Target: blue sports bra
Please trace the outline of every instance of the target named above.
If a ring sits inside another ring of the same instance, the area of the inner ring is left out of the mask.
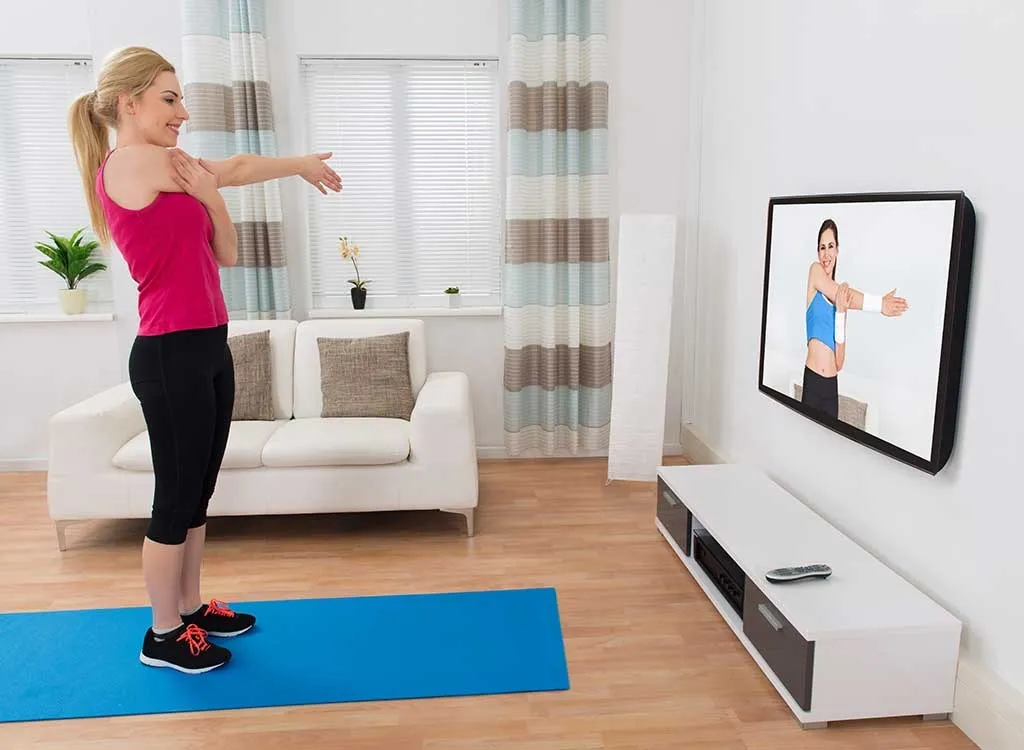
[[[835,342],[835,307],[823,296],[821,292],[817,291],[808,306],[806,312],[806,333],[808,342],[813,338],[822,341],[834,351],[836,347]]]

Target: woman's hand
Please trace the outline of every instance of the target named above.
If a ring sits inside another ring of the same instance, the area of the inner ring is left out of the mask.
[[[844,282],[838,286],[836,297],[836,308],[837,312],[846,313],[850,307],[852,294],[848,284]]]
[[[299,174],[302,178],[318,189],[323,194],[327,194],[325,187],[337,192],[341,191],[342,183],[341,177],[329,166],[324,162],[332,156],[332,152],[327,152],[301,157],[300,169]]]
[[[175,149],[171,154],[172,163],[175,169],[174,180],[182,191],[196,198],[208,207],[221,199],[218,189],[218,180],[214,174],[201,165],[199,161],[183,151]]]
[[[903,314],[909,307],[904,298],[895,296],[895,288],[882,297],[881,311],[884,316],[895,317]]]

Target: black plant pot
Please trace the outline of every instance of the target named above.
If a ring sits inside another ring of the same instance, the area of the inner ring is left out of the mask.
[[[367,293],[365,288],[359,288],[353,287],[350,291],[354,309],[364,309],[366,300]]]

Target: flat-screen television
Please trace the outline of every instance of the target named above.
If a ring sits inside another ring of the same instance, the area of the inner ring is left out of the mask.
[[[964,192],[911,192],[771,197],[768,208],[759,377],[760,392],[856,442],[929,473],[938,474],[952,453],[959,400],[975,232],[975,210]]]

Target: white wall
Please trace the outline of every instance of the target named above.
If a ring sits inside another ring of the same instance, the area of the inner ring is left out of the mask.
[[[686,171],[691,147],[690,108],[690,31],[693,7],[691,2],[665,2],[661,0],[611,0],[608,4],[610,90],[609,95],[609,147],[613,195],[611,205],[611,251],[613,264],[617,263],[618,215],[634,213],[667,213],[677,217],[677,245],[681,258],[692,233],[686,209],[694,186]],[[688,300],[697,278],[683,262],[675,263],[674,301],[665,420],[665,449],[672,450],[679,444],[684,372],[693,355],[691,338],[685,336]]]
[[[115,321],[21,322],[0,321],[0,347],[7,363],[0,371],[2,427],[0,431],[0,469],[44,468],[47,451],[46,421],[52,413],[119,381],[126,369],[124,364],[136,321],[134,288],[117,255],[109,259],[115,287]],[[114,47],[129,43],[149,44],[165,50],[175,57],[180,54],[180,22],[174,5],[156,6],[128,21],[138,10],[127,0],[105,0],[87,3],[70,0],[41,0],[26,6],[9,3],[0,4],[0,55],[92,55],[97,62]]]
[[[47,442],[47,419],[51,414],[117,382],[119,375],[117,363],[118,349],[113,322],[62,322],[0,323],[0,348],[3,352],[4,365],[0,369],[0,472],[8,470],[35,470],[44,468]]]
[[[1016,0],[923,0],[826,3],[803,0],[755,3],[732,0],[699,1],[707,15],[702,107],[693,111],[703,139],[698,161],[701,172],[696,377],[683,384],[696,405],[693,431],[724,459],[757,465],[965,621],[967,658],[1018,691],[1024,691],[1024,606],[1017,594],[1024,586],[1023,506],[1018,473],[1024,408],[1018,396],[1024,337],[1012,307],[1024,268],[1019,220],[1024,192],[1019,176],[1024,166],[1024,106],[1017,95],[1017,71],[1024,67],[1024,17]],[[978,209],[979,225],[959,432],[953,458],[935,478],[902,465],[816,425],[757,392],[757,380],[767,200],[776,194],[964,188]]]
[[[689,55],[683,30],[689,26],[690,2],[661,6],[657,0],[609,0],[609,19],[611,68],[610,135],[613,212],[653,211],[680,215],[680,249],[686,239],[682,223],[687,180],[681,175],[690,137],[687,113]],[[270,69],[281,152],[303,152],[296,56],[304,54],[503,56],[506,25],[504,3],[497,0],[338,0],[268,1]],[[137,323],[136,293],[122,261],[112,257],[116,321],[89,327],[39,323],[29,338],[0,323],[0,348],[8,352],[17,345],[20,355],[55,375],[53,395],[30,403],[20,399],[3,406],[15,415],[9,424],[29,427],[4,429],[0,461],[37,463],[46,456],[45,419],[69,400],[126,376],[126,362]],[[181,57],[180,1],[164,2],[136,15],[131,0],[42,0],[26,6],[3,5],[0,9],[0,54],[92,54],[97,63],[113,48],[128,44],[152,45],[177,63]],[[431,369],[462,369],[470,375],[479,444],[488,455],[503,453],[503,330],[501,317],[426,317]],[[695,283],[695,276],[677,263],[675,322],[665,440],[671,446],[679,443],[683,361],[692,354],[691,342],[682,336],[686,287]],[[283,183],[285,225],[297,318],[304,318],[307,297],[303,233],[305,184],[293,180]],[[98,380],[72,382],[77,373],[60,374],[69,341],[101,364]],[[611,253],[615,262],[617,221],[613,220]]]

